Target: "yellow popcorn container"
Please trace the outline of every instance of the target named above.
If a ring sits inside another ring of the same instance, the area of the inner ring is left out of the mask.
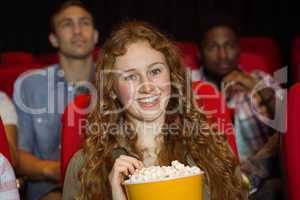
[[[129,183],[125,183],[125,187],[127,195],[128,200],[203,200],[204,173],[200,173],[199,175],[195,175],[176,178],[171,178],[157,181],[153,181],[142,183],[135,183],[133,184]]]

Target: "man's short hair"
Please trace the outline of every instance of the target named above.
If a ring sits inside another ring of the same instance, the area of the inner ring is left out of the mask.
[[[55,17],[57,16],[63,11],[70,7],[74,6],[79,7],[86,11],[87,12],[92,16],[93,23],[94,25],[94,19],[91,10],[79,0],[68,0],[61,4],[60,4],[54,8],[52,14],[50,18],[50,31],[53,33],[55,33],[55,25],[54,20],[55,22]]]
[[[223,11],[213,11],[215,12],[211,12],[206,18],[203,18],[202,25],[200,28],[200,34],[198,39],[200,43],[203,42],[205,36],[207,32],[208,32],[212,29],[217,27],[224,26],[230,28],[235,34],[238,38],[240,35],[240,31],[241,33],[240,27],[238,21],[234,17]]]

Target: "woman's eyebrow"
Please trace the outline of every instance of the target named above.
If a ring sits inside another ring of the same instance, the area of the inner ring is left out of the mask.
[[[133,72],[131,71],[136,71],[136,68],[128,68],[130,69],[122,70],[123,73]],[[162,64],[165,65],[165,63],[161,62],[156,62],[152,63],[146,67],[148,68],[158,64]]]
[[[135,71],[135,68],[131,68],[123,71],[122,72],[126,73],[130,72]]]
[[[147,66],[150,67],[151,67],[155,65],[160,64],[165,65],[165,63],[161,62],[155,62]]]

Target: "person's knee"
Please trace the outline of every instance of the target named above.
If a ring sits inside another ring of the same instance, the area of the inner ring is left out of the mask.
[[[279,195],[281,191],[281,180],[278,178],[274,178],[264,181],[263,183],[260,187],[258,191],[249,198],[252,200],[272,200],[276,199]]]
[[[41,200],[61,200],[62,198],[62,193],[60,192],[51,192],[49,193],[40,199]]]

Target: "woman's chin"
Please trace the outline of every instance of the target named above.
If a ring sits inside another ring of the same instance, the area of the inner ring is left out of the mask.
[[[146,110],[148,111],[142,111],[144,112],[140,113],[139,117],[141,121],[149,122],[153,122],[161,117],[165,114],[163,111],[159,110],[158,111],[156,110],[150,110],[152,111]]]

